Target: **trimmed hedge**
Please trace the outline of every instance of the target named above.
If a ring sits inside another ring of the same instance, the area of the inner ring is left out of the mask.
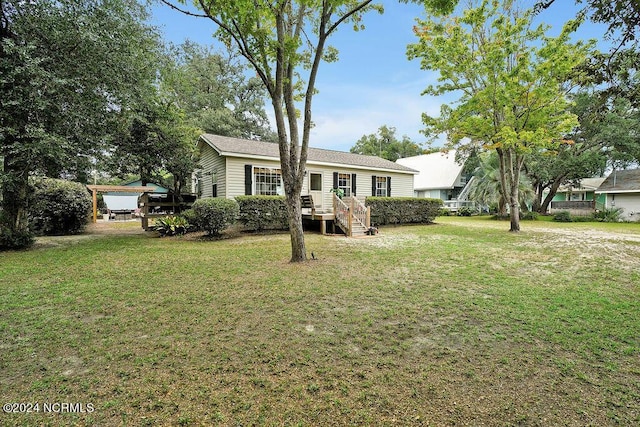
[[[289,226],[284,196],[236,196],[236,200],[239,206],[239,220],[247,231],[278,230],[287,230]]]
[[[231,225],[235,220],[238,214],[238,205],[235,200],[222,198],[205,198],[196,200],[192,207],[194,219],[198,227],[210,235],[219,235],[225,229]]]
[[[430,198],[396,197],[366,197],[365,204],[371,208],[371,223],[377,225],[416,223],[432,223],[439,214],[443,204],[442,200]]]
[[[83,231],[88,224],[92,206],[92,199],[87,189],[83,184],[59,179],[44,178],[34,181],[32,185],[31,204],[29,211],[31,227],[35,235],[62,235],[77,234]]]

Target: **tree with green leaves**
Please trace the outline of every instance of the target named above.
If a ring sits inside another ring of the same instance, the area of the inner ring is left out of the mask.
[[[510,231],[520,231],[519,210],[519,193],[521,172],[527,153],[555,149],[565,142],[563,137],[578,125],[577,117],[569,111],[570,102],[567,96],[571,89],[570,78],[577,78],[575,68],[582,63],[590,52],[590,44],[570,43],[570,36],[580,23],[570,20],[557,38],[545,37],[546,26],[531,27],[532,11],[518,12],[513,1],[482,0],[463,12],[461,16],[449,15],[421,20],[415,30],[419,42],[408,47],[409,58],[420,58],[423,70],[440,71],[439,84],[428,87],[424,93],[438,96],[449,92],[461,95],[455,106],[443,105],[439,117],[423,116],[427,135],[435,138],[444,133],[448,138],[448,146],[462,151],[480,148],[486,151],[495,151],[498,157],[500,174],[500,189],[510,209]]]
[[[172,103],[163,103],[157,96],[145,101],[141,100],[138,106],[130,111],[123,113],[122,118],[128,122],[119,138],[114,142],[113,148],[107,157],[108,168],[118,175],[137,174],[144,185],[152,181],[162,181],[162,177],[165,172],[171,174],[174,194],[179,196],[184,187],[189,183],[189,179],[197,163],[194,150],[201,131],[188,123],[184,113]]]
[[[187,42],[179,46],[171,46],[165,56],[165,64],[162,68],[160,85],[162,96],[184,111],[190,123],[208,133],[239,138],[256,139],[275,142],[276,138],[270,126],[264,105],[267,93],[259,78],[246,76],[247,64],[242,64],[236,51],[231,48],[226,55],[213,51],[211,47],[206,47],[191,42]]]
[[[139,94],[140,82],[153,80],[155,71],[153,64],[158,45],[156,33],[145,24],[146,9],[134,0],[41,0],[37,1],[1,0],[0,5],[0,122],[0,156],[3,160],[1,179],[3,197],[0,224],[0,247],[24,246],[29,243],[29,227],[27,211],[28,176],[35,174],[57,175],[73,173],[87,163],[87,158],[98,155],[117,124],[116,118],[120,110]]]
[[[364,13],[373,10],[383,11],[381,6],[373,4],[372,0],[278,0],[264,1],[257,3],[253,0],[194,0],[201,13],[199,15],[210,19],[217,27],[216,36],[227,46],[235,46],[255,71],[267,91],[272,103],[278,137],[280,160],[291,237],[292,263],[307,260],[302,223],[302,216],[300,196],[304,180],[312,121],[312,103],[316,88],[316,78],[321,61],[337,61],[337,50],[328,45],[329,37],[342,26],[350,24],[357,30],[364,28],[362,20]],[[189,14],[170,0],[162,0],[165,4]]]
[[[383,125],[378,130],[377,134],[363,135],[350,150],[350,152],[365,155],[378,156],[394,162],[398,159],[423,154],[423,150],[418,144],[414,142],[407,136],[403,135],[401,140],[396,137],[396,128]]]

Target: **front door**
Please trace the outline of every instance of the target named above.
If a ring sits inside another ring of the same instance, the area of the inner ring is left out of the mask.
[[[318,211],[323,209],[323,174],[320,172],[315,172],[309,171],[308,177],[309,181],[308,183],[309,193],[312,196],[315,207]]]

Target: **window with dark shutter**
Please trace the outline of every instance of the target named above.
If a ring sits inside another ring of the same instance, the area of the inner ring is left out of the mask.
[[[252,195],[252,165],[248,164],[246,165],[245,166],[245,195]]]
[[[356,174],[354,173],[352,174],[351,175],[351,196],[355,197],[357,193],[356,192]]]

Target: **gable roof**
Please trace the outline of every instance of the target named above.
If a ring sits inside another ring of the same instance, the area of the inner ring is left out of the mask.
[[[419,171],[419,173],[414,179],[414,190],[443,189],[449,189],[454,188],[455,184],[463,169],[464,165],[458,164],[455,160],[456,150],[450,150],[447,152],[438,152],[411,157],[398,159],[397,163]]]
[[[578,186],[574,186],[570,184],[566,185],[561,185],[557,191],[559,193],[569,192],[592,191],[598,189],[601,184],[605,181],[606,177],[597,177],[595,178],[581,178]]]
[[[307,164],[316,165],[335,165],[346,166],[357,169],[370,169],[411,174],[418,172],[410,168],[376,156],[369,156],[332,150],[309,147]],[[222,156],[276,160],[280,160],[278,144],[260,141],[241,139],[210,134],[203,134],[200,139],[205,142]]]
[[[630,170],[614,170],[605,180],[596,191],[596,193],[625,193],[640,192],[640,169],[634,169]]]

